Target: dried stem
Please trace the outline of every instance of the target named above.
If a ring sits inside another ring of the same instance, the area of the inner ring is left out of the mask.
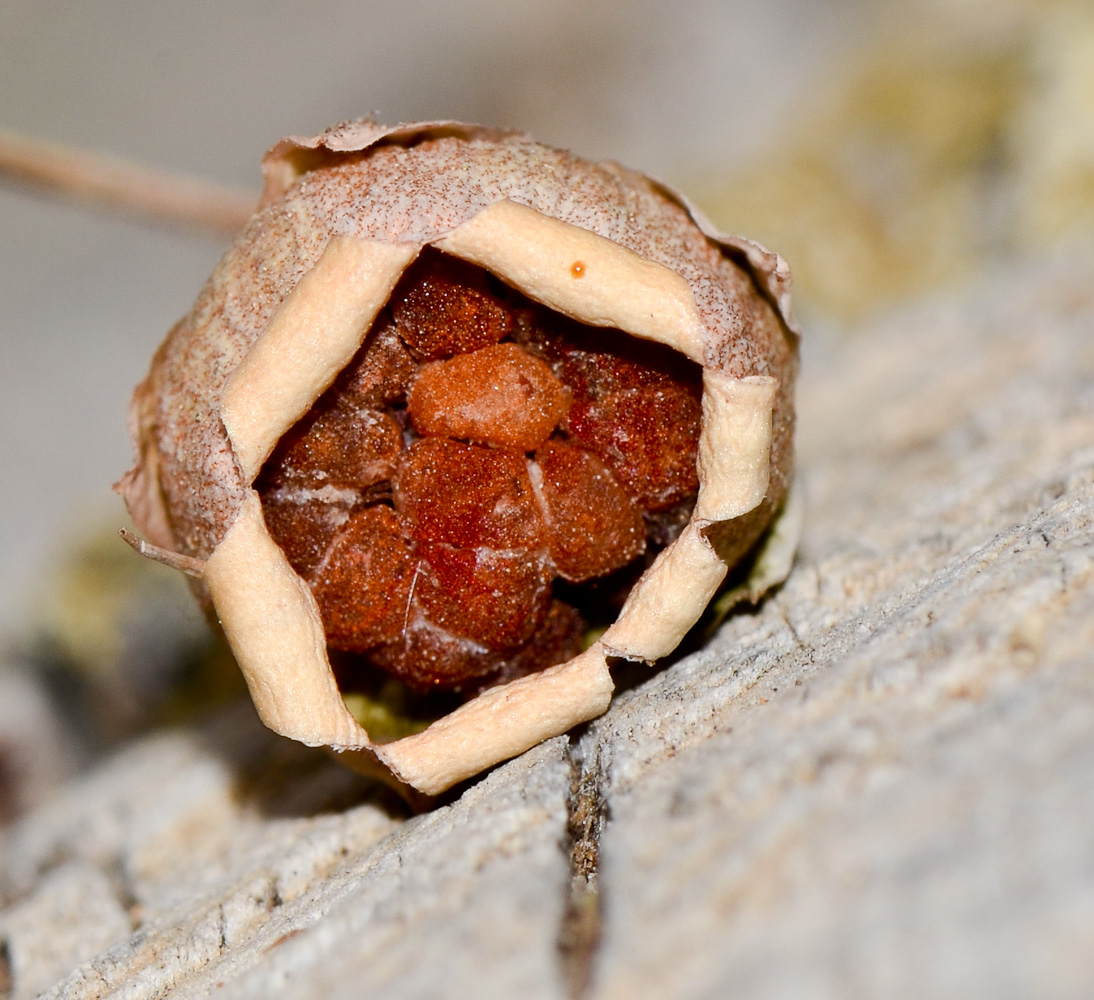
[[[35,186],[50,192],[121,208],[158,219],[223,233],[233,233],[239,230],[254,211],[257,200],[256,195],[94,153],[42,141],[0,129],[0,174]]]
[[[148,542],[126,529],[119,529],[118,535],[132,548],[141,555],[161,564],[195,578],[202,578],[205,568],[205,561],[173,552]]]

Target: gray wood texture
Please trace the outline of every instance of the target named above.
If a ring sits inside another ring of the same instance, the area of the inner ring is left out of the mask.
[[[362,797],[359,778],[262,730],[246,705],[205,724],[136,739],[0,835],[0,984],[10,996],[71,998],[420,997],[1078,998],[1094,995],[1094,254],[1078,251],[1002,264],[975,288],[940,296],[843,335],[819,333],[806,343],[800,402],[800,469],[809,507],[804,540],[791,579],[759,608],[734,615],[700,650],[654,670],[632,669],[608,714],[578,732],[550,741],[484,777],[429,813],[408,819],[385,793]]]

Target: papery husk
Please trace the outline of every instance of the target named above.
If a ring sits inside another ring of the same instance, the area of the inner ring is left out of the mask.
[[[134,397],[130,420],[138,462],[118,485],[136,523],[155,545],[205,562],[198,595],[213,603],[265,723],[285,736],[352,754],[366,770],[381,760],[402,782],[431,795],[604,711],[611,697],[610,657],[654,660],[671,650],[698,618],[731,566],[754,545],[785,499],[792,469],[793,389],[797,368],[797,331],[789,311],[789,273],[779,256],[748,240],[720,235],[680,196],[666,186],[612,163],[593,164],[520,135],[448,121],[386,127],[367,120],[345,123],[313,138],[285,138],[264,159],[265,188],[259,210],[219,264],[190,314],[172,331]],[[417,735],[377,747],[346,709],[333,681],[316,601],[265,530],[260,502],[250,483],[283,432],[302,416],[354,354],[402,271],[427,244],[483,266],[537,301],[578,320],[670,344],[704,367],[698,503],[687,528],[637,583],[618,620],[592,648],[568,663],[487,691]]]

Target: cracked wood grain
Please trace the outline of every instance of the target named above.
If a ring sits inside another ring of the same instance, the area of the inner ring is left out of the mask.
[[[819,345],[802,388],[802,473],[810,508],[799,562],[783,589],[756,610],[731,616],[707,645],[660,671],[641,668],[604,717],[500,767],[430,813],[408,819],[389,803],[361,798],[358,780],[261,731],[254,717],[140,740],[0,835],[0,922],[49,908],[51,875],[67,864],[103,873],[101,895],[117,909],[114,940],[100,946],[91,921],[75,923],[77,948],[45,996],[99,998],[147,996],[336,1000],[370,996],[583,997],[800,996],[1032,996],[1064,1000],[1091,995],[1094,798],[1094,691],[1089,654],[1094,645],[1094,269],[1093,257],[1021,262],[965,295],[909,310],[850,344]],[[0,934],[7,942],[12,997],[30,995],[23,968],[35,935]],[[118,896],[114,865],[127,876]]]
[[[608,819],[608,804],[598,745],[594,744],[588,749],[583,749],[580,740],[568,746],[567,757],[572,776],[568,796],[565,846],[569,868],[569,878],[558,941],[564,985],[570,1000],[582,1000],[591,995],[594,978],[596,957],[601,938],[603,911],[603,902],[598,874],[600,864],[601,836]]]
[[[6,939],[0,939],[0,997],[10,997],[14,988],[14,979],[8,943]]]

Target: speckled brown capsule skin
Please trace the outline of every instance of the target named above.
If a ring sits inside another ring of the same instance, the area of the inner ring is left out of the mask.
[[[748,241],[717,236],[677,194],[615,164],[594,164],[516,135],[445,122],[387,128],[361,121],[336,127],[313,140],[284,140],[265,158],[266,190],[257,214],[222,260],[189,315],[172,331],[134,397],[130,425],[139,460],[119,485],[138,527],[154,546],[197,560],[199,591],[218,613],[267,725],[302,741],[352,751],[364,762],[378,758],[404,781],[430,794],[603,710],[612,689],[605,658],[615,655],[652,660],[674,647],[731,566],[753,545],[785,501],[790,480],[797,341],[788,308],[788,273],[777,256]],[[606,327],[667,344],[703,368],[703,430],[699,445],[699,500],[688,526],[649,570],[603,641],[568,663],[484,694],[418,736],[382,747],[374,746],[337,699],[313,598],[266,533],[254,483],[278,442],[349,363],[403,273],[427,245],[482,267],[532,300],[594,328]]]

